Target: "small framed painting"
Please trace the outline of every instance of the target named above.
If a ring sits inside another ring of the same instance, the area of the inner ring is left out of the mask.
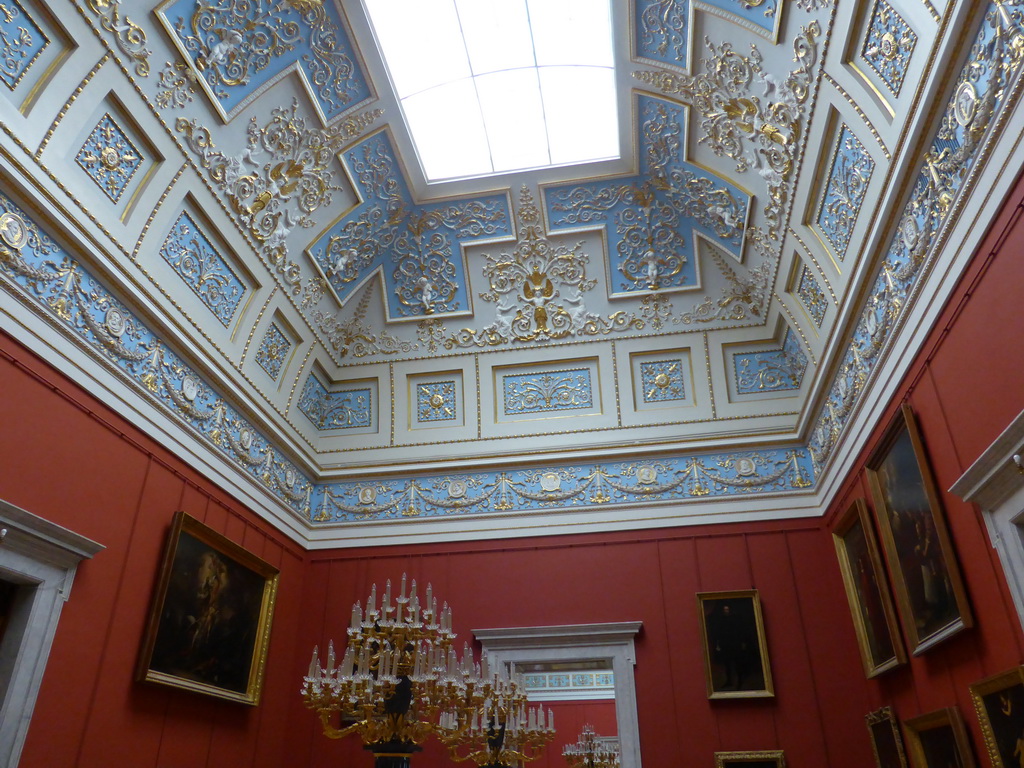
[[[175,514],[137,671],[137,679],[252,705],[259,703],[279,574],[278,570],[180,510]]]
[[[872,521],[865,502],[857,498],[846,512],[833,533],[833,537],[866,677],[871,678],[904,663],[906,659],[880,555],[875,539]]]
[[[982,680],[970,686],[972,698],[984,738],[986,750],[994,768],[1016,768],[1024,757],[1024,667],[1018,667]]]
[[[697,593],[708,695],[710,699],[770,697],[774,694],[759,598],[756,590]]]
[[[975,764],[964,722],[958,708],[949,707],[904,721],[904,726],[907,738],[907,746],[912,765],[916,768],[974,768]]]
[[[877,768],[908,768],[899,729],[892,708],[885,706],[865,716]]]
[[[773,751],[715,752],[715,768],[785,768],[786,764],[783,751],[777,750]]]
[[[867,464],[881,537],[904,630],[911,651],[916,655],[972,625],[972,616],[935,484],[913,413],[905,404]]]

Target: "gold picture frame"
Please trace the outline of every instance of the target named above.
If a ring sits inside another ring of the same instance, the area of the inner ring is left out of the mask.
[[[758,590],[697,593],[708,699],[773,697],[774,692]]]
[[[905,663],[906,657],[879,550],[876,541],[870,513],[863,499],[858,498],[850,506],[839,522],[833,533],[833,538],[866,677],[871,678]]]
[[[255,706],[260,699],[279,575],[278,570],[181,510],[174,517],[138,665],[136,679]]]
[[[786,764],[783,750],[767,750],[763,751],[715,752],[715,768],[785,768]]]
[[[877,768],[907,768],[906,757],[898,725],[892,707],[885,706],[866,715],[865,719]]]
[[[905,635],[911,652],[916,655],[972,625],[972,615],[935,483],[912,410],[904,404],[866,465],[882,541]]]
[[[994,768],[1012,768],[1019,765],[1020,752],[1024,750],[1024,667],[1018,667],[971,684],[970,692],[983,735],[986,749]]]
[[[975,768],[975,762],[964,722],[958,707],[949,707],[905,720],[904,725],[908,751],[913,768]]]

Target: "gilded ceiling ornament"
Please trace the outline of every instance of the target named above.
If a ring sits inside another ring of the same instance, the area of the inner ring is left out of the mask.
[[[155,99],[157,106],[163,109],[170,108],[180,108],[193,101],[196,90],[196,78],[191,68],[183,62],[166,62],[164,67],[159,74],[159,85],[162,90],[158,91]]]
[[[604,228],[609,246],[609,270],[618,275],[612,283],[613,295],[662,290],[678,290],[697,283],[695,260],[687,254],[694,227],[698,227],[722,245],[741,252],[750,201],[744,192],[684,160],[683,107],[659,98],[644,95],[639,97],[641,175],[621,179],[547,188],[545,195],[551,230]]]
[[[712,57],[703,60],[704,72],[695,76],[677,75],[661,72],[635,72],[636,77],[670,94],[685,97],[701,117],[702,134],[699,143],[707,145],[716,155],[732,158],[738,172],[755,171],[767,182],[769,203],[765,208],[769,237],[776,241],[780,238],[783,210],[788,200],[788,183],[795,167],[799,141],[803,132],[803,107],[807,102],[813,80],[813,70],[817,62],[820,27],[816,21],[804,28],[794,42],[795,58],[799,66],[782,82],[763,70],[761,53],[752,43],[749,57],[740,55],[728,41],[718,46],[704,38]]]
[[[486,254],[483,272],[489,283],[489,290],[479,294],[483,300],[495,304],[495,322],[478,331],[467,329],[448,337],[444,347],[489,346],[513,342],[545,341],[573,336],[591,335],[642,328],[644,321],[620,311],[606,318],[586,310],[583,294],[593,289],[598,281],[588,278],[586,270],[589,260],[579,241],[574,246],[554,245],[543,235],[540,213],[528,188],[524,185],[520,192],[520,202],[517,213],[519,239],[511,253],[502,253],[497,256]]]
[[[177,119],[175,127],[209,173],[210,179],[227,197],[234,212],[257,241],[263,244],[263,252],[296,296],[301,290],[301,272],[297,264],[287,258],[287,239],[294,229],[314,226],[313,213],[331,202],[333,192],[341,188],[334,183],[335,156],[345,141],[358,134],[381,114],[380,110],[369,111],[324,129],[307,127],[306,119],[297,114],[298,103],[294,98],[290,109],[279,107],[272,110],[272,119],[261,128],[252,117],[248,127],[246,150],[232,158],[216,150],[209,130],[193,120]]]
[[[687,0],[654,0],[644,3],[638,2],[639,26],[638,30],[640,55],[674,62],[678,66],[685,66],[688,31],[689,3]]]
[[[510,233],[508,197],[503,194],[420,205],[415,202],[401,171],[387,132],[377,132],[344,152],[343,158],[355,181],[359,204],[333,225],[308,250],[323,271],[343,304],[370,274],[382,272],[389,319],[403,319],[468,311],[469,297],[462,248],[475,239],[505,237]]]
[[[807,358],[802,349],[796,335],[787,327],[781,346],[776,349],[757,352],[735,354],[733,360],[736,390],[739,395],[792,390],[796,390],[800,388],[807,365]]]
[[[86,0],[87,7],[99,17],[101,28],[114,34],[114,38],[119,50],[135,62],[135,73],[141,77],[149,76],[150,67],[148,59],[152,52],[146,46],[147,37],[143,29],[120,12],[120,0]]]
[[[989,7],[949,101],[881,265],[807,446],[817,467],[827,462],[874,368],[897,333],[914,290],[939,242],[940,233],[955,205],[964,180],[969,177],[981,153],[988,130],[1004,103],[1009,85],[1019,74],[1024,56],[1024,3],[996,0]]]
[[[16,0],[4,0],[0,5],[0,81],[13,90],[47,45],[49,41],[30,16]]]
[[[167,7],[164,19],[180,48],[222,112],[233,113],[257,90],[295,66],[302,70],[315,102],[328,123],[351,105],[367,98],[371,94],[362,74],[355,65],[351,45],[334,4],[325,4],[319,0],[178,0]]]
[[[340,321],[336,316],[315,309],[312,314],[312,320],[326,337],[329,345],[343,357],[349,354],[356,358],[379,354],[385,355],[409,352],[417,348],[415,343],[402,340],[384,330],[374,332],[365,319],[370,298],[374,291],[374,286],[370,285],[365,288],[353,316]]]

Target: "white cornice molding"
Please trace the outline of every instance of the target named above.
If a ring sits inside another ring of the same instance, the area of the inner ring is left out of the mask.
[[[1022,411],[987,449],[977,459],[949,489],[965,501],[975,503],[987,511],[993,511],[1024,487],[1024,470],[1015,462],[1014,457],[1024,455],[1024,411]]]

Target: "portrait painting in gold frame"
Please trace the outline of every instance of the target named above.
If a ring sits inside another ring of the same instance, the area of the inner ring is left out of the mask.
[[[912,411],[904,404],[888,429],[884,438],[866,464],[875,504],[875,511],[905,636],[910,650],[916,655],[972,625],[972,616],[935,482],[926,455],[923,442]]]
[[[760,602],[757,590],[725,592],[703,592],[697,594],[705,667],[708,697],[712,699],[771,697],[774,693]]]
[[[871,678],[906,662],[906,658],[894,610],[869,511],[863,499],[855,499],[832,533],[866,677]]]
[[[970,686],[971,695],[985,742],[985,747],[994,768],[1016,768],[1024,756],[1024,665],[984,679]]]
[[[905,720],[904,724],[907,740],[907,747],[912,765],[916,768],[974,768],[975,764],[965,724],[958,708],[948,707],[936,711]]]
[[[278,570],[181,510],[174,517],[137,670],[137,679],[251,705],[259,703],[279,574]]]

